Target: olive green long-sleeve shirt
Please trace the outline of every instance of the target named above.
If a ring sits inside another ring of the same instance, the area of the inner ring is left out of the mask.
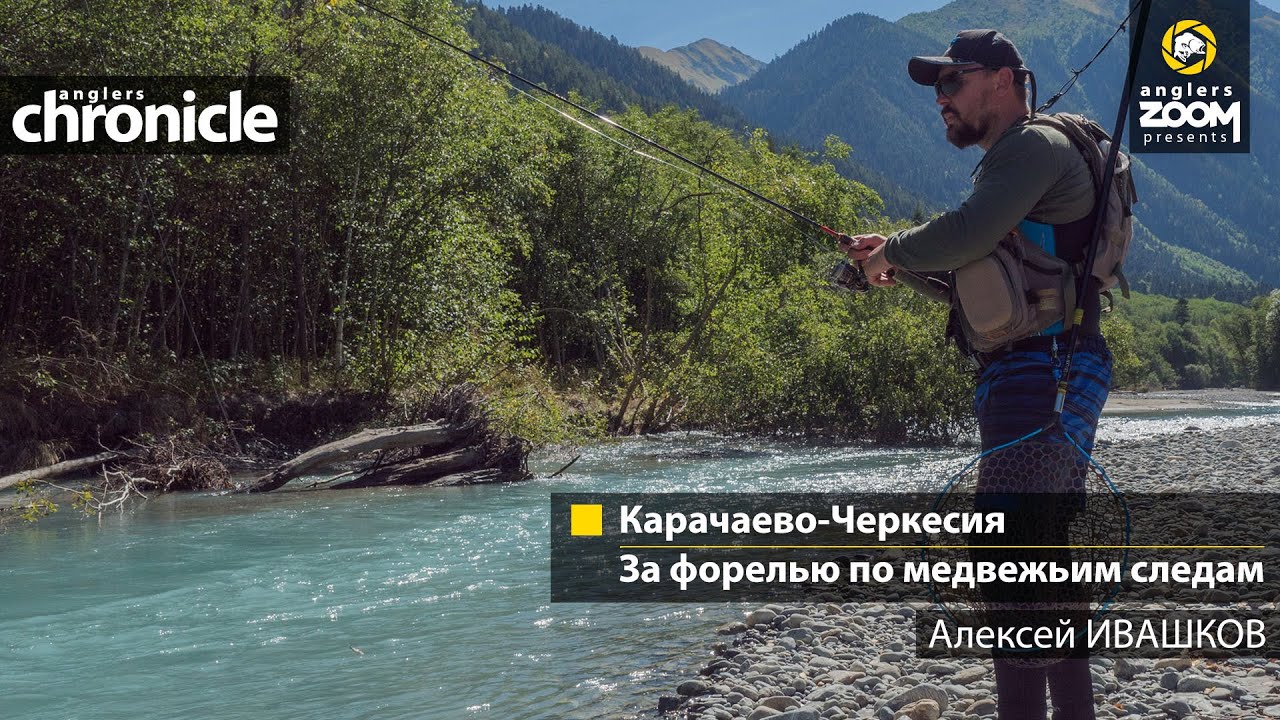
[[[1087,164],[1068,138],[1057,130],[1042,126],[1017,123],[1004,133],[984,156],[975,179],[973,192],[959,207],[924,224],[895,233],[887,238],[884,252],[886,260],[894,266],[918,272],[954,270],[993,252],[1001,239],[1023,219],[1050,224],[1064,224],[1085,217],[1093,208],[1095,191]],[[922,292],[915,282],[907,282]]]

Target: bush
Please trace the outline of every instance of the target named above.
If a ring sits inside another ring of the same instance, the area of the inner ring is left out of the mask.
[[[1209,386],[1213,377],[1212,369],[1207,364],[1187,364],[1182,370],[1180,387],[1184,389],[1202,389]]]

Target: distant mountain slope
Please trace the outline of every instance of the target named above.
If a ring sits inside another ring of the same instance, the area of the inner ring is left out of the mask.
[[[704,91],[692,86],[672,70],[644,57],[639,51],[577,24],[545,8],[530,6],[509,7],[498,10],[470,3],[463,5],[474,10],[467,28],[484,53],[500,59],[512,69],[559,92],[574,90],[591,99],[601,101],[609,110],[620,110],[626,105],[636,105],[651,112],[669,104],[695,109],[705,119],[737,130],[749,124],[740,112]]]
[[[709,93],[717,93],[725,87],[736,84],[749,77],[763,67],[764,63],[738,50],[708,38],[704,38],[691,44],[666,51],[644,45],[638,49],[644,56],[667,67],[676,72],[687,81]]]
[[[853,146],[855,159],[899,185],[928,199],[934,209],[956,206],[967,194],[971,171],[982,155],[980,148],[959,151],[947,144],[932,91],[913,84],[905,73],[906,58],[914,54],[940,53],[958,28],[1000,27],[1016,41],[1039,79],[1040,101],[1044,101],[1075,68],[1091,56],[1120,21],[1113,3],[1060,0],[960,0],[936,11],[907,16],[896,24],[868,15],[852,15],[835,21],[739,85],[727,88],[719,96],[742,111],[754,122],[810,145],[835,132]],[[1257,292],[1257,282],[1280,286],[1280,205],[1273,190],[1280,181],[1280,146],[1272,140],[1280,130],[1273,86],[1280,29],[1275,14],[1255,3],[1252,40],[1254,45],[1253,151],[1252,155],[1142,155],[1136,164],[1141,202],[1137,212],[1144,229],[1130,263],[1130,278],[1157,292],[1241,298]],[[1125,43],[1120,38],[1054,109],[1086,113],[1111,129],[1122,82]]]
[[[979,152],[958,153],[946,143],[930,91],[911,83],[905,72],[904,48],[936,46],[932,39],[872,15],[858,14],[839,19],[774,61],[743,83],[725,89],[718,97],[742,110],[753,122],[808,144],[820,143],[827,134],[836,134],[852,145],[854,158],[940,207],[959,200]],[[940,165],[939,158],[951,160]]]

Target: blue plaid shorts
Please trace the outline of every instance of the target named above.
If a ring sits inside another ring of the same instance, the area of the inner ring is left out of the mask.
[[[1059,344],[1058,352],[1013,350],[997,358],[983,369],[975,392],[974,409],[979,425],[983,450],[1011,442],[1043,426],[1052,418],[1057,389],[1056,369],[1060,371],[1065,357],[1065,341]],[[1067,394],[1062,415],[1062,424],[1074,441],[1088,452],[1092,451],[1098,421],[1109,392],[1112,367],[1112,356],[1101,336],[1089,335],[1080,337],[1072,362]]]

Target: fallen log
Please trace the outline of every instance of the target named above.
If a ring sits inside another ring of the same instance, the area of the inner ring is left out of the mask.
[[[467,447],[427,458],[407,461],[395,464],[375,468],[353,479],[332,485],[328,489],[343,489],[403,485],[418,485],[427,484],[439,477],[484,466],[485,452],[480,447]]]
[[[352,460],[365,453],[414,447],[433,448],[448,446],[468,436],[474,428],[439,421],[419,425],[365,430],[337,441],[316,447],[275,468],[272,472],[260,478],[242,490],[248,493],[268,492],[280,488],[291,480],[323,467]]]
[[[136,453],[123,451],[110,451],[87,457],[64,461],[47,466],[0,477],[0,491],[23,482],[48,479],[95,468],[115,461],[129,459],[135,457]]]

